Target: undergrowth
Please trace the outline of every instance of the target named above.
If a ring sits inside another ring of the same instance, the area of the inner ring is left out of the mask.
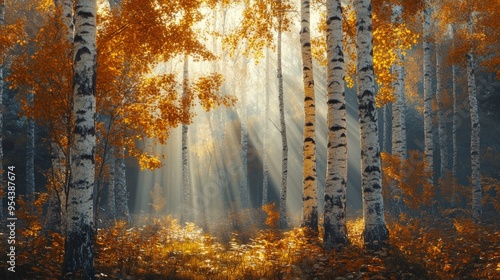
[[[341,250],[330,252],[323,250],[321,237],[314,237],[303,228],[295,228],[280,231],[277,227],[278,215],[275,206],[269,205],[259,212],[264,216],[265,229],[242,232],[229,232],[213,231],[209,234],[192,223],[181,224],[171,217],[142,217],[132,223],[116,222],[111,226],[97,230],[95,250],[95,264],[98,279],[106,279],[339,279],[500,279],[500,230],[497,224],[491,223],[477,224],[467,218],[458,218],[446,212],[437,217],[412,218],[402,215],[396,219],[389,219],[390,247],[379,251],[364,250],[362,237],[363,223],[361,218],[348,220],[349,244]],[[60,279],[64,248],[64,240],[59,233],[44,233],[40,215],[36,215],[44,198],[40,197],[31,207],[23,205],[32,212],[23,214],[23,220],[19,227],[16,244],[17,256],[15,274],[7,272],[6,254],[1,254],[2,279]],[[4,238],[0,250],[7,253],[7,243]]]

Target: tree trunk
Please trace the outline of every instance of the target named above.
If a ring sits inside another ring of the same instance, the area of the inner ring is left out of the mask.
[[[46,226],[50,231],[65,233],[66,223],[66,191],[69,179],[66,173],[67,168],[67,164],[65,156],[60,147],[53,138],[51,145],[51,177],[53,189],[49,190],[49,196]]]
[[[74,55],[74,81],[73,85],[74,103],[74,142],[71,156],[72,168],[70,189],[68,193],[67,224],[63,273],[74,273],[83,269],[83,279],[94,279],[94,259],[93,198],[93,192],[95,165],[94,155],[96,142],[95,131],[96,100],[95,96],[96,72],[96,4],[96,0],[76,0],[75,5],[75,20]]]
[[[3,111],[4,113],[3,98],[4,77],[3,74],[3,66],[0,62],[0,170],[4,170],[3,167]],[[3,30],[5,25],[5,16],[6,0],[0,0],[0,30]],[[0,196],[0,220],[3,220],[3,198],[4,197]],[[0,172],[0,191],[4,191],[3,177],[3,173]]]
[[[382,134],[383,132],[382,139],[382,151],[389,151],[388,140],[389,127],[388,120],[388,114],[389,106],[390,105],[386,104],[380,109],[382,110],[383,118],[383,125]]]
[[[453,191],[451,201],[451,206],[455,208],[456,198],[457,168],[458,151],[457,138],[457,133],[459,118],[459,114],[457,109],[458,105],[458,99],[456,85],[457,84],[456,77],[456,66],[454,63],[452,66],[452,85],[453,107],[452,134],[452,167],[453,187]],[[452,42],[452,48],[455,49],[455,28],[453,24],[451,26],[452,34],[451,38]]]
[[[340,246],[347,243],[346,212],[347,168],[347,143],[345,85],[344,76],[345,70],[343,48],[342,9],[340,0],[327,0],[327,7],[327,92],[328,90],[327,103],[328,108],[327,117],[328,132],[327,139],[327,168],[325,185],[324,222],[324,245],[326,249],[331,249],[335,246]]]
[[[425,0],[425,4],[423,28],[423,39],[424,63],[423,67],[424,79],[424,143],[425,147],[424,152],[424,156],[426,164],[426,171],[430,172],[431,175],[429,179],[429,183],[433,184],[433,137],[432,114],[432,101],[431,82],[432,84],[431,77],[432,72],[431,63],[431,40],[430,36],[431,14],[431,7],[430,0]]]
[[[311,53],[310,30],[310,0],[303,0],[301,6],[301,21],[300,40],[302,51],[302,56],[304,92],[304,110],[305,116],[304,120],[303,149],[303,185],[302,208],[303,220],[302,225],[314,231],[318,231],[317,187],[316,178],[315,131],[315,105],[314,82],[312,58]]]
[[[182,207],[181,220],[182,224],[183,224],[191,219],[190,214],[189,216],[191,206],[190,201],[190,178],[188,158],[188,124],[182,124],[182,162]],[[189,58],[186,54],[184,58],[183,73],[183,95],[185,98],[188,94],[189,73],[188,72],[188,60]]]
[[[109,153],[109,175],[107,187],[108,193],[107,202],[109,219],[114,220],[116,216],[116,207],[115,186],[115,161],[116,161],[114,148],[110,146]]]
[[[128,204],[128,195],[126,183],[125,157],[125,151],[122,147],[115,161],[115,199],[116,215],[116,219],[119,220],[130,221],[130,218]]]
[[[471,122],[471,166],[472,172],[471,176],[472,186],[472,209],[473,219],[479,220],[482,214],[482,189],[480,179],[480,128],[478,106],[476,94],[475,71],[475,65],[473,55],[473,48],[471,47],[466,57],[467,59],[467,71],[468,87],[469,103]],[[468,29],[472,41],[473,29],[473,25],[472,12],[469,16]]]
[[[67,194],[70,178],[69,174],[71,170],[70,163],[70,146],[71,140],[68,139],[68,143],[66,147],[62,147],[63,143],[57,140],[55,135],[55,137],[51,139],[51,164],[53,185],[54,189],[49,191],[49,198],[47,214],[47,229],[65,234],[66,224],[66,216]],[[64,0],[62,1],[54,1],[56,8],[61,8],[63,20],[66,26],[66,37],[69,43],[73,44],[74,29],[73,20],[73,2],[70,0]],[[72,111],[68,110],[68,114],[66,115],[67,127],[67,136],[71,138],[72,129],[71,119]],[[64,75],[63,79],[73,79],[70,77],[65,77]],[[64,153],[64,149],[66,149],[67,154]]]
[[[241,168],[240,191],[241,207],[246,209],[249,205],[249,200],[248,177],[248,134],[247,121],[246,92],[242,91],[241,96],[240,120],[241,126]],[[247,78],[246,71],[245,72],[243,80]],[[244,67],[246,67],[247,63],[245,58]]]
[[[385,223],[382,190],[380,151],[378,139],[377,117],[373,64],[373,56],[372,9],[370,0],[355,0],[356,19],[357,78],[357,85],[360,131],[361,163],[363,207],[363,214],[365,225],[363,235],[366,246],[370,248],[380,248],[383,242],[388,240],[388,230]]]
[[[278,22],[277,56],[277,67],[278,89],[279,108],[280,114],[280,129],[282,144],[282,171],[281,175],[280,196],[280,227],[283,229],[288,227],[287,218],[287,208],[286,204],[287,198],[287,185],[288,163],[288,149],[286,127],[285,117],[284,100],[283,75],[282,72],[282,31],[283,15],[283,11],[280,10]],[[280,6],[281,7],[282,0],[279,0]]]
[[[445,175],[448,168],[447,138],[446,129],[446,124],[444,112],[445,111],[443,103],[443,89],[441,79],[441,56],[439,50],[439,46],[436,42],[435,50],[436,48],[436,99],[438,106],[438,132],[439,136],[440,156],[440,178],[443,179]]]
[[[270,70],[270,64],[269,49],[266,49],[266,64],[265,77],[266,81],[265,88],[266,86],[265,95],[266,93],[265,102],[265,108],[263,142],[263,176],[262,205],[268,204],[269,180],[268,155],[268,141],[269,125],[268,127],[269,119],[269,106],[270,84],[269,74]]]
[[[392,65],[392,70],[396,75],[396,79],[394,83],[394,87],[395,101],[392,105],[392,154],[398,157],[402,162],[406,157],[406,142],[404,98],[404,69],[403,65],[404,59],[401,49],[396,49],[397,61]],[[396,216],[400,213],[402,201],[401,182],[391,182],[391,196],[394,200],[394,208]],[[402,20],[401,18],[402,10],[402,6],[394,6],[392,12],[392,20],[395,25],[401,24]],[[402,164],[398,169],[399,174],[401,171]]]
[[[35,123],[33,118],[29,117],[27,119],[27,128],[26,151],[26,193],[31,199],[35,191],[35,169],[34,165],[35,157]],[[27,94],[27,102],[28,106],[33,107],[34,105],[34,94],[31,92]]]

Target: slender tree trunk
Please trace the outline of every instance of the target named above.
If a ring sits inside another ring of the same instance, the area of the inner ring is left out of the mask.
[[[314,231],[318,231],[317,189],[315,143],[315,105],[314,82],[312,58],[311,53],[310,30],[310,0],[303,0],[301,6],[301,24],[300,39],[302,51],[303,76],[304,90],[304,111],[305,115],[304,124],[304,133],[303,137],[304,141],[303,150],[303,190],[302,203],[303,225]]]
[[[423,67],[424,79],[424,143],[425,147],[424,151],[424,155],[427,166],[426,166],[431,175],[428,182],[433,183],[433,136],[432,115],[432,99],[433,99],[431,89],[432,84],[431,77],[432,73],[431,60],[431,37],[430,33],[431,17],[431,9],[432,11],[430,0],[425,0],[425,4],[423,28],[423,39],[424,63]]]
[[[191,218],[189,214],[191,206],[190,201],[190,178],[188,158],[188,124],[182,124],[182,162],[182,208],[181,219],[182,223],[189,221]],[[188,94],[188,85],[189,81],[188,62],[189,57],[186,54],[184,58],[183,73],[183,94],[185,98]]]
[[[71,146],[70,148],[71,139],[66,143],[67,147],[62,147],[63,143],[53,138],[51,144],[51,155],[52,177],[54,184],[54,188],[50,193],[47,217],[47,227],[52,230],[58,232],[65,233],[66,225],[66,216],[67,194],[70,177],[69,175],[71,170],[70,152]],[[63,21],[66,27],[65,33],[67,39],[70,44],[73,44],[74,31],[73,18],[73,2],[70,0],[65,0],[61,1],[54,1],[56,8],[61,9]],[[72,113],[72,106],[67,112],[67,135],[70,139],[72,138],[71,134],[73,129],[71,123],[72,119],[71,115]],[[66,81],[73,78],[64,76],[63,79]],[[63,153],[66,148],[67,154]]]
[[[241,152],[240,156],[241,160],[241,166],[240,191],[241,207],[246,209],[249,205],[249,201],[248,176],[248,138],[247,115],[247,93],[242,90],[241,95],[241,112],[240,118],[241,128]],[[243,70],[244,72],[243,84],[242,88],[245,89],[246,84],[244,80],[248,78],[247,71]],[[245,58],[243,63],[244,69],[246,69],[248,62]]]
[[[4,170],[3,167],[3,114],[4,110],[3,101],[3,93],[4,81],[3,70],[3,66],[0,62],[0,170]],[[5,16],[6,0],[0,0],[0,30],[3,30],[5,25]],[[0,220],[3,220],[3,196],[0,196]],[[3,174],[0,172],[0,191],[4,191]]]
[[[479,220],[482,214],[482,188],[480,178],[480,129],[478,105],[476,94],[475,71],[475,64],[473,56],[473,48],[471,47],[466,57],[467,59],[467,72],[468,86],[469,104],[471,120],[471,166],[472,172],[471,176],[472,186],[472,213],[474,219]],[[473,25],[472,12],[469,16],[468,26],[470,37],[473,35]]]
[[[407,144],[406,121],[406,107],[405,84],[405,77],[406,79],[405,69],[402,64],[399,68],[398,78],[400,81],[400,92],[398,95],[401,100],[401,105],[400,109],[401,113],[401,138],[400,136],[401,144],[401,158],[406,160],[407,156]],[[402,63],[404,63],[404,57],[400,51],[399,53],[399,58]]]
[[[280,129],[282,145],[282,170],[281,174],[280,197],[280,227],[283,229],[288,227],[287,218],[287,185],[288,163],[288,150],[286,126],[285,118],[284,99],[283,77],[282,70],[282,31],[283,15],[283,11],[280,10],[279,14],[278,25],[277,54],[277,67],[278,89],[278,93],[280,117]],[[279,0],[280,8],[283,1]]]
[[[446,124],[444,112],[443,97],[443,91],[441,79],[441,57],[439,49],[439,46],[436,42],[435,50],[436,48],[436,99],[438,106],[438,132],[439,136],[440,156],[440,178],[443,179],[448,169],[447,137],[446,130]]]
[[[65,233],[66,223],[66,190],[69,178],[66,173],[67,168],[67,164],[65,156],[59,145],[52,139],[50,154],[51,152],[51,176],[53,190],[49,190],[49,196],[46,226],[50,231]]]
[[[328,132],[327,157],[327,175],[325,183],[324,224],[325,235],[324,236],[324,245],[326,249],[330,249],[336,246],[347,244],[346,211],[347,169],[347,136],[345,88],[344,74],[345,70],[343,48],[342,9],[340,0],[327,0],[327,59],[328,63],[327,68],[327,92],[328,90],[327,103],[328,108],[327,117]]]
[[[453,187],[453,191],[451,201],[451,206],[455,208],[456,198],[457,169],[458,150],[457,139],[457,132],[458,126],[459,116],[457,108],[458,99],[456,87],[457,82],[456,81],[456,67],[454,63],[452,66],[452,85],[453,107],[452,134],[452,167]],[[455,28],[453,24],[451,25],[452,35],[452,48],[455,49]]]
[[[125,158],[125,151],[122,147],[115,161],[115,197],[116,215],[116,219],[126,221],[130,221],[130,218],[128,204],[128,195],[126,181]]]
[[[266,49],[266,65],[265,76],[266,81],[265,88],[266,86],[265,95],[266,93],[265,102],[265,113],[263,141],[263,176],[262,205],[268,204],[269,180],[268,157],[268,134],[269,126],[268,128],[269,118],[269,107],[270,85],[269,73],[270,69],[270,58],[269,49]]]
[[[83,279],[94,279],[94,259],[93,198],[93,192],[95,165],[94,155],[96,142],[95,131],[96,100],[95,96],[96,60],[97,55],[96,46],[96,0],[75,0],[75,28],[74,49],[74,82],[73,86],[74,98],[74,117],[75,121],[74,132],[74,142],[71,157],[72,164],[71,183],[68,195],[67,216],[68,214],[65,248],[65,256],[63,266],[63,274],[74,273],[83,269]]]
[[[383,115],[383,126],[382,133],[383,131],[382,140],[382,151],[389,151],[388,140],[389,127],[388,120],[388,114],[389,106],[390,105],[386,104],[381,108]]]
[[[109,153],[109,175],[107,187],[108,193],[107,202],[109,219],[114,220],[116,216],[116,208],[115,201],[116,203],[115,192],[115,161],[116,161],[114,148],[110,146]]]
[[[388,230],[385,223],[384,212],[384,205],[382,195],[381,165],[380,158],[380,149],[378,139],[377,118],[377,114],[375,98],[375,90],[373,66],[373,56],[372,9],[370,0],[355,0],[355,7],[357,20],[356,25],[357,32],[356,35],[357,65],[357,84],[360,131],[361,163],[363,207],[363,214],[365,225],[363,234],[365,243],[369,248],[379,248],[384,241],[388,240]]]
[[[407,157],[406,138],[406,121],[405,98],[405,88],[404,57],[400,48],[396,50],[397,59],[395,63],[392,67],[392,71],[396,73],[396,79],[394,86],[396,100],[392,105],[392,154],[396,156],[401,160],[401,164],[398,168],[398,172],[401,173],[403,161]],[[392,184],[396,215],[399,215],[403,203],[402,198],[401,182],[394,182]],[[402,23],[402,6],[397,5],[393,7],[392,21],[398,25]]]
[[[35,169],[34,165],[35,157],[35,124],[34,119],[30,117],[31,118],[27,118],[27,126],[26,155],[26,193],[31,199],[35,191]],[[34,94],[31,92],[27,94],[27,102],[28,106],[33,107],[34,105]]]

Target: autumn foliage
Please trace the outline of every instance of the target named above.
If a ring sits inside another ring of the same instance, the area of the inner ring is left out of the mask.
[[[223,231],[215,229],[210,234],[191,223],[181,225],[170,216],[154,218],[137,217],[132,224],[117,222],[112,226],[98,230],[96,240],[96,268],[99,279],[121,279],[125,278],[158,279],[306,279],[313,277],[319,279],[333,279],[340,277],[366,279],[466,279],[496,279],[500,272],[500,256],[497,242],[500,236],[496,227],[490,223],[479,225],[467,218],[435,218],[431,216],[417,219],[404,215],[397,221],[387,223],[392,237],[390,247],[377,252],[363,249],[362,239],[363,220],[359,218],[350,218],[347,224],[351,244],[340,251],[327,252],[323,250],[321,238],[311,238],[303,228],[297,228],[287,231],[280,231],[273,228],[279,214],[272,205],[267,205],[260,213],[254,212],[253,216],[268,213],[267,221],[262,220],[262,228],[265,222],[272,228],[254,231],[248,240],[242,241],[240,233],[234,232],[226,238]],[[40,213],[47,197],[40,194],[31,208],[20,199],[23,211],[19,215],[24,227],[18,237],[19,256],[16,265],[21,269],[17,275],[28,279],[57,279],[63,256],[62,239],[59,233],[43,233]],[[6,263],[4,254],[0,258],[3,274]],[[6,243],[2,241],[0,250],[5,250]]]

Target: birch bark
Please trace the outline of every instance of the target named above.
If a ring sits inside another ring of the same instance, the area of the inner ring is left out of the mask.
[[[278,22],[277,56],[277,67],[278,89],[278,93],[280,117],[280,128],[282,147],[282,166],[280,190],[280,206],[279,204],[280,212],[280,227],[284,229],[288,227],[287,218],[287,208],[286,204],[287,200],[287,186],[288,164],[288,148],[286,126],[285,118],[284,99],[283,74],[282,73],[282,31],[283,15],[283,11],[280,10]],[[281,7],[282,0],[279,0],[280,6]]]
[[[476,94],[475,69],[475,64],[473,54],[473,49],[472,46],[466,56],[467,60],[467,72],[468,86],[469,104],[471,123],[471,148],[470,152],[471,156],[471,166],[472,172],[471,176],[472,188],[472,214],[474,219],[479,220],[482,214],[482,190],[480,174],[480,128],[478,106]],[[471,38],[473,34],[473,18],[472,13],[469,16],[468,29]]]
[[[327,104],[328,108],[327,117],[328,132],[327,139],[327,175],[325,183],[324,226],[325,233],[324,242],[325,249],[330,249],[336,246],[347,244],[346,211],[347,171],[347,145],[345,85],[344,76],[345,71],[344,60],[342,18],[342,9],[340,0],[327,0],[327,37]]]
[[[96,4],[96,0],[75,0],[75,23],[74,52],[74,82],[73,86],[74,106],[74,141],[71,156],[71,182],[68,194],[66,239],[65,244],[65,254],[63,266],[63,274],[74,273],[83,269],[83,279],[94,279],[94,252],[93,197],[95,162],[94,158],[96,141],[95,133],[96,99],[95,94],[96,72]]]
[[[310,0],[303,0],[301,4],[301,23],[300,40],[302,52],[302,57],[304,92],[304,110],[305,116],[304,120],[303,149],[303,185],[302,208],[303,220],[302,225],[314,231],[318,231],[317,186],[316,169],[315,126],[315,105],[314,82],[312,58],[311,53],[310,30]]]
[[[431,89],[432,84],[431,77],[432,73],[431,60],[431,40],[430,36],[431,14],[431,5],[430,0],[425,0],[424,18],[423,27],[423,39],[424,63],[423,67],[424,81],[424,146],[425,144],[424,152],[424,156],[426,163],[427,171],[433,174],[433,136],[432,115],[432,99],[433,99]],[[428,182],[433,183],[433,175],[431,175]]]
[[[378,124],[375,97],[375,90],[373,64],[373,56],[372,9],[370,0],[355,0],[356,19],[356,23],[357,77],[357,85],[360,131],[361,162],[362,184],[363,214],[365,225],[363,234],[365,245],[370,248],[380,248],[384,241],[388,240],[388,230],[386,226],[384,215],[384,205],[382,195],[381,164],[380,159],[380,148],[378,140]]]

